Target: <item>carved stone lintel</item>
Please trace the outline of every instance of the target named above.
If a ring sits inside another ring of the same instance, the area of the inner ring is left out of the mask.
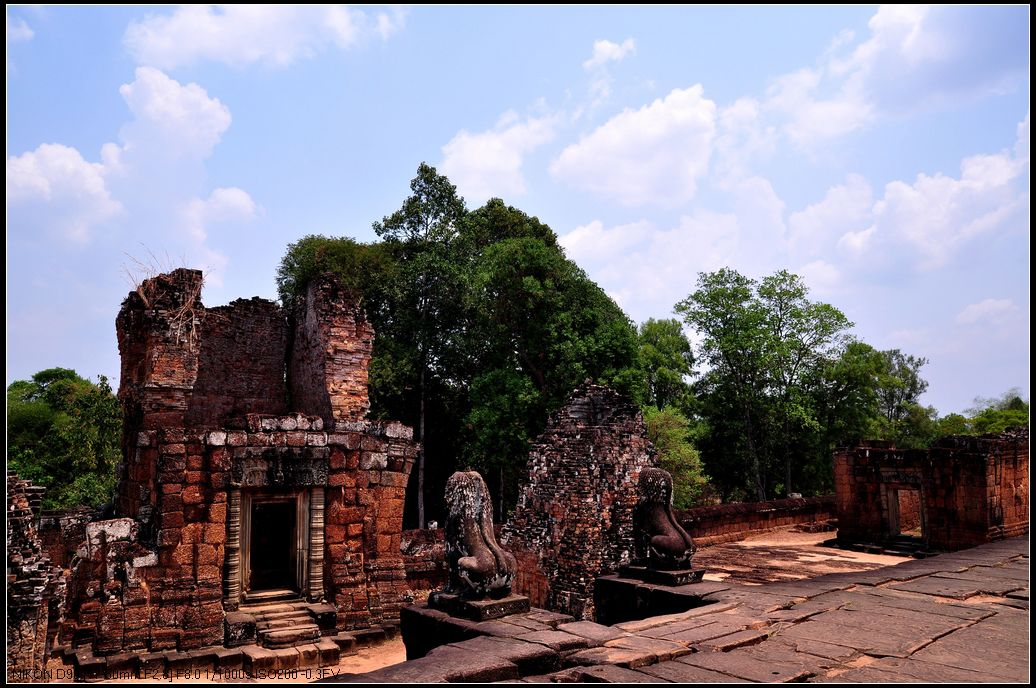
[[[308,457],[291,455],[283,456],[275,451],[267,450],[263,456],[250,456],[234,457],[231,474],[234,481],[246,487],[295,487],[326,486],[328,481],[328,458],[320,456]]]

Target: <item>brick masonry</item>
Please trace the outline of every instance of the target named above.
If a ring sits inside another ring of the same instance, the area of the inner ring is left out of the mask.
[[[399,423],[368,420],[367,373],[374,333],[359,305],[329,275],[316,279],[293,314],[264,299],[239,300],[219,308],[206,308],[200,300],[201,272],[182,269],[146,281],[125,300],[116,322],[123,367],[119,395],[124,407],[124,450],[116,508],[118,519],[89,523],[53,517],[50,529],[85,541],[70,562],[69,615],[60,628],[59,642],[107,656],[125,652],[191,651],[224,644],[226,613],[243,601],[242,498],[250,495],[299,496],[299,537],[300,596],[311,602],[327,601],[335,608],[337,631],[397,623],[400,607],[412,599],[400,550],[405,487],[417,452],[410,428]]]
[[[38,535],[38,518],[44,488],[36,486],[12,473],[7,474],[7,607],[7,682],[24,682],[32,680],[45,666],[49,623],[58,619],[62,612],[65,582],[64,571],[53,564]]]
[[[633,548],[632,526],[640,470],[657,464],[638,407],[609,388],[587,382],[573,392],[564,406],[549,418],[545,432],[533,443],[528,462],[528,477],[523,481],[515,513],[502,529],[501,543],[515,555],[519,567],[513,590],[528,596],[532,605],[586,620],[594,617],[594,579],[629,563]]]
[[[910,501],[900,501],[900,494],[916,490],[924,542],[933,549],[956,550],[991,541],[1028,533],[1028,481],[1029,475],[1028,430],[1023,428],[998,435],[943,438],[928,450],[899,450],[889,443],[872,442],[856,448],[839,450],[835,456],[835,479],[840,541],[847,543],[885,541],[898,535],[914,521]],[[899,514],[900,504],[905,504],[908,513]]]
[[[691,536],[697,547],[741,540],[752,535],[783,527],[802,524],[824,523],[836,518],[835,496],[829,495],[818,497],[781,499],[761,502],[714,505],[675,511],[678,520]]]

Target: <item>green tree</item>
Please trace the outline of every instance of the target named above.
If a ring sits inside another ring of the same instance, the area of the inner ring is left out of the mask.
[[[994,433],[1000,433],[1011,427],[1028,426],[1029,418],[1029,404],[1021,398],[1019,388],[1012,388],[999,397],[990,399],[976,398],[973,407],[969,410],[970,418],[970,434],[980,435]]]
[[[451,248],[467,211],[463,200],[446,177],[438,174],[434,167],[421,162],[417,175],[410,183],[411,193],[399,210],[372,224],[376,234],[383,239],[398,266],[400,276],[389,295],[396,328],[392,334],[398,343],[406,342],[417,355],[413,367],[417,374],[417,440],[421,442],[417,460],[417,501],[418,523],[425,527],[425,478],[429,376],[444,373],[442,360],[458,322],[454,309],[462,294],[456,265],[451,259]]]
[[[554,242],[530,236],[497,240],[473,260],[469,277],[468,310],[472,317],[468,340],[471,357],[471,409],[466,424],[470,434],[465,450],[468,461],[500,476],[501,503],[510,503],[517,485],[517,470],[524,465],[530,439],[543,430],[547,414],[562,405],[570,391],[588,377],[636,398],[640,396],[636,333],[630,321],[606,294],[563,254]]]
[[[415,477],[422,488],[407,490],[422,502],[414,506],[421,524],[440,501],[426,498],[437,494],[458,462],[482,469],[501,509],[514,494],[531,438],[542,432],[547,415],[562,404],[571,390],[588,377],[642,400],[646,393],[637,360],[637,331],[615,303],[574,264],[566,259],[551,227],[496,198],[477,210],[466,213],[452,186],[432,168],[422,165],[400,210],[374,225],[383,241],[368,246],[345,238],[308,237],[290,246],[278,273],[278,286],[285,305],[302,294],[313,275],[332,270],[360,294],[376,333],[370,372],[371,414],[394,418],[415,426],[423,447]]]
[[[920,396],[927,390],[928,382],[921,377],[920,369],[929,362],[926,358],[903,354],[898,348],[881,352],[885,360],[883,372],[879,378],[878,393],[882,412],[890,424],[894,425],[910,414],[910,407],[917,404]]]
[[[938,419],[938,436],[961,435],[967,435],[971,434],[970,420],[961,414],[952,413]]]
[[[746,476],[758,499],[766,499],[768,490],[791,492],[796,473],[792,470],[813,459],[801,437],[819,432],[814,389],[822,380],[822,372],[842,348],[850,322],[833,306],[808,300],[808,290],[800,278],[783,270],[756,282],[727,267],[717,272],[699,274],[698,289],[675,307],[701,338],[698,357],[710,367],[699,384],[705,418],[710,428],[706,456],[710,471],[719,464],[727,464],[723,472],[730,478],[738,474]]]
[[[652,318],[641,324],[639,331],[639,360],[646,382],[648,403],[660,410],[668,406],[687,407],[690,387],[686,380],[692,373],[693,359],[691,345],[683,331],[681,323],[675,319],[657,320]]]
[[[644,412],[644,420],[649,438],[657,451],[660,465],[673,476],[673,504],[675,508],[685,509],[698,505],[709,479],[704,470],[699,453],[693,445],[691,423],[679,410],[671,407],[660,409],[650,406]]]
[[[929,362],[926,358],[903,354],[898,348],[881,352],[883,359],[882,369],[877,378],[877,391],[882,418],[879,424],[878,435],[883,439],[890,439],[902,448],[921,448],[929,446],[938,434],[935,408],[920,405],[920,396],[928,389],[928,383],[921,375],[921,368]]]
[[[54,368],[37,372],[30,381],[15,381],[8,386],[7,451],[8,466],[22,476],[48,488],[43,503],[48,509],[83,505],[98,506],[112,498],[116,481],[116,467],[120,459],[122,418],[120,406],[104,375],[95,384],[68,369]]]

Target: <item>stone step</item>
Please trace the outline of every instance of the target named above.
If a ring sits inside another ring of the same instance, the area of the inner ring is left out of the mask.
[[[254,614],[257,621],[270,621],[286,619],[313,619],[307,610],[292,610],[290,611],[284,611]]]
[[[279,630],[298,626],[313,625],[312,619],[307,617],[303,619],[280,619],[269,621],[256,622],[256,628],[257,632]]]
[[[270,604],[250,605],[245,605],[241,607],[240,611],[248,613],[256,616],[266,614],[284,612],[290,612],[297,611],[296,605],[287,603],[272,603]]]
[[[314,624],[309,624],[282,629],[263,631],[258,633],[261,645],[268,648],[283,648],[305,643],[312,643],[320,638],[320,629]]]

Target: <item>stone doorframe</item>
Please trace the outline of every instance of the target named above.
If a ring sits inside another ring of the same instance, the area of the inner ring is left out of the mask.
[[[324,530],[325,488],[321,486],[304,487],[284,492],[258,492],[242,489],[242,484],[230,484],[228,491],[227,532],[224,578],[224,609],[236,610],[245,599],[246,580],[249,570],[249,539],[252,501],[257,498],[293,500],[296,504],[296,577],[300,594],[311,602],[322,602],[324,598]]]
[[[885,538],[891,539],[900,534],[899,491],[904,490],[916,491],[919,496],[919,511],[923,541],[927,544],[929,536],[927,519],[926,498],[924,484],[911,482],[883,482],[881,492],[882,524]]]

